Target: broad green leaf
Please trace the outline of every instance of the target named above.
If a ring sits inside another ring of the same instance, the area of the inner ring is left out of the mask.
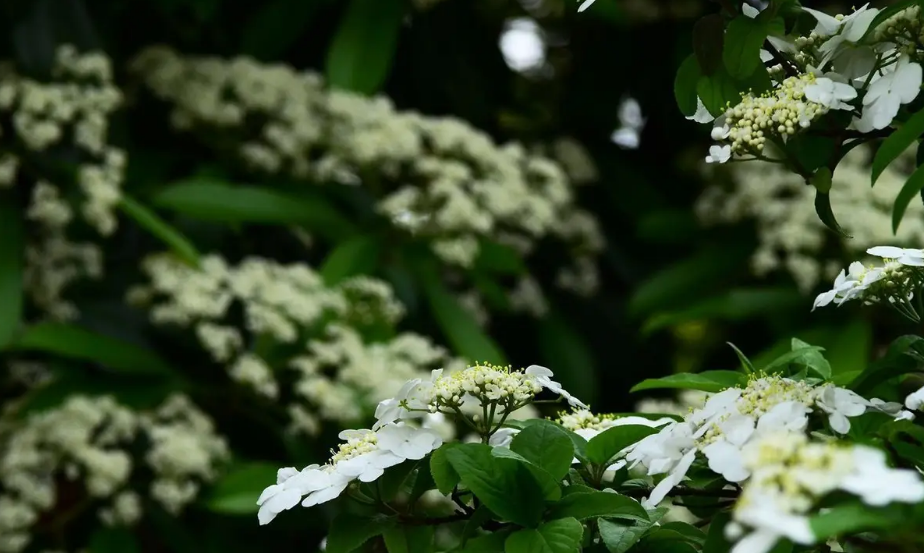
[[[333,87],[368,95],[378,92],[389,76],[398,41],[398,37],[407,6],[403,0],[350,0],[342,19],[327,53],[325,72],[328,84]]]
[[[346,512],[342,512],[332,520],[327,538],[326,553],[350,553],[359,548],[371,538],[380,535],[395,525],[395,520],[381,515],[373,516],[364,516]]]
[[[597,465],[604,465],[625,448],[652,434],[656,433],[661,429],[637,424],[614,426],[599,434],[588,441],[586,453],[588,460]]]
[[[729,512],[720,512],[715,515],[712,522],[709,526],[706,540],[703,549],[703,553],[726,553],[731,549],[732,543],[725,535],[725,528],[731,518]]]
[[[251,56],[262,61],[274,61],[285,58],[285,54],[293,47],[303,35],[318,8],[331,1],[325,0],[273,0],[260,4],[256,12],[247,22],[243,30],[239,50],[242,54]]]
[[[381,243],[374,236],[366,235],[359,235],[338,244],[325,259],[320,269],[321,275],[327,285],[334,285],[352,276],[373,273],[378,262],[381,251]]]
[[[199,260],[199,253],[191,242],[181,233],[162,219],[154,212],[142,204],[123,193],[119,203],[121,210],[135,221],[139,226],[143,228],[166,245],[181,259],[192,266],[198,266]]]
[[[91,533],[88,553],[140,553],[141,549],[141,545],[130,529],[122,527],[113,527],[111,528],[102,526]]]
[[[500,517],[523,526],[532,527],[540,521],[545,503],[542,490],[524,463],[513,459],[498,458],[492,455],[492,447],[485,444],[461,444],[446,450],[446,457],[460,477],[462,483],[469,489],[490,509]]]
[[[504,355],[495,343],[484,332],[469,312],[465,310],[451,293],[447,290],[437,274],[428,273],[423,280],[424,290],[433,314],[438,324],[456,353],[472,361],[483,362],[489,362],[502,365],[506,363]]]
[[[39,323],[25,329],[10,346],[12,350],[48,353],[70,358],[97,363],[111,370],[128,374],[169,375],[174,374],[174,370],[153,352],[138,346],[104,335],[95,333],[78,326],[61,323]]]
[[[477,507],[465,524],[462,531],[461,537],[463,544],[476,534],[481,527],[488,521],[497,517],[483,504]]]
[[[836,330],[833,334],[831,343],[826,348],[826,353],[833,375],[839,375],[850,373],[858,374],[868,365],[872,348],[872,327],[868,320],[859,318],[850,322],[845,326]],[[818,342],[823,346],[823,342]]]
[[[408,479],[420,463],[420,461],[414,460],[407,460],[385,470],[384,474],[377,479],[375,484],[378,489],[380,499],[385,502],[391,502],[404,489]]]
[[[584,337],[575,326],[567,321],[556,311],[551,311],[538,321],[537,334],[537,342],[541,357],[547,366],[556,368],[556,376],[564,388],[588,404],[594,403],[599,391],[596,362],[591,350]]]
[[[773,288],[738,288],[722,292],[717,296],[698,301],[678,311],[657,314],[647,320],[643,326],[643,334],[648,334],[666,327],[675,326],[685,322],[709,319],[731,321],[739,321],[766,316],[770,313],[783,311],[803,304],[805,298],[791,287],[775,287]]]
[[[699,66],[705,76],[713,75],[722,63],[723,49],[725,30],[725,24],[721,14],[713,13],[699,19],[693,28],[693,48]]]
[[[918,138],[924,133],[924,110],[920,110],[914,114],[902,125],[883,141],[876,153],[872,163],[871,184],[873,187],[878,179],[887,167],[913,145]]]
[[[568,473],[575,455],[573,444],[566,431],[556,424],[545,420],[543,424],[534,424],[524,429],[514,437],[510,445],[510,450],[522,456],[530,462],[545,470],[556,480],[561,480]]]
[[[600,518],[597,522],[600,535],[603,542],[610,553],[624,553],[636,545],[641,538],[650,527],[650,523],[643,523],[631,524],[611,522]]]
[[[430,463],[430,459],[426,458],[419,465],[410,495],[407,503],[412,506],[425,492],[437,488],[431,472]]]
[[[816,213],[822,222],[831,230],[845,238],[852,238],[839,224],[836,219],[831,207],[829,194],[816,190],[815,200],[814,202]],[[894,214],[893,212],[893,227],[894,225]]]
[[[242,223],[302,225],[331,239],[337,240],[352,236],[355,226],[319,195],[298,195],[282,193],[265,187],[232,185],[216,178],[199,177],[170,184],[156,193],[150,198],[154,205],[192,218],[233,224]]]
[[[620,494],[595,490],[588,493],[579,493],[566,495],[549,509],[548,519],[556,519],[571,517],[580,520],[596,517],[615,518],[646,522],[649,520],[647,513],[638,501]]]
[[[737,356],[741,365],[742,369],[744,369],[747,374],[754,374],[756,370],[753,364],[743,352],[736,346],[730,342],[726,343],[733,349]]]
[[[907,517],[903,516],[904,508],[898,505],[882,508],[874,508],[857,501],[836,506],[810,518],[809,523],[817,539],[823,541],[827,538],[860,531],[893,527],[901,524]]]
[[[4,221],[3,239],[0,243],[0,304],[2,308],[0,312],[0,349],[6,347],[13,339],[21,324],[23,305],[23,265],[24,245],[23,226],[21,210],[15,206],[12,198],[3,197],[0,201],[0,220]]]
[[[278,464],[259,462],[248,462],[239,464],[228,469],[212,486],[204,501],[205,507],[212,512],[237,515],[254,514],[259,510],[257,500],[264,489],[276,483]]]
[[[634,392],[653,389],[690,389],[708,392],[718,392],[727,388],[741,385],[745,379],[745,375],[741,372],[716,370],[697,373],[682,373],[656,379],[647,379],[633,387],[629,392]]]
[[[429,465],[431,476],[438,490],[444,495],[451,493],[460,480],[459,475],[450,463],[446,455],[447,450],[456,444],[445,444],[431,454]]]
[[[580,549],[581,542],[583,535],[583,527],[580,522],[572,518],[565,518],[544,523],[535,529],[523,529],[515,532],[508,537],[505,543],[505,553],[574,553]]]
[[[702,73],[697,61],[695,54],[691,54],[680,65],[675,77],[674,86],[674,91],[675,99],[679,108],[683,115],[687,116],[691,116],[696,112],[697,106],[697,86]]]
[[[896,197],[893,208],[892,219],[892,227],[893,233],[896,233],[905,212],[912,199],[919,195],[924,189],[924,166],[919,166],[906,181]]]
[[[654,541],[659,540],[683,540],[698,545],[702,545],[707,538],[706,534],[701,530],[690,524],[680,521],[672,521],[661,524],[659,528],[650,535],[649,539]]]
[[[794,157],[805,171],[814,174],[821,168],[826,167],[834,154],[838,145],[833,138],[806,134],[800,134],[788,141],[785,147],[787,154]]]
[[[479,244],[478,254],[474,263],[474,269],[492,273],[511,275],[522,275],[527,273],[528,269],[525,264],[522,257],[516,250],[509,246],[498,243],[492,240],[482,240]]]
[[[736,105],[740,100],[738,85],[721,66],[715,73],[709,76],[703,76],[699,78],[696,89],[699,97],[708,111],[713,115],[717,117],[724,113],[728,107]],[[726,41],[726,49],[728,44]]]
[[[818,353],[824,350],[822,347],[816,346],[806,346],[795,349],[780,356],[760,369],[767,372],[774,372],[775,369],[783,368],[791,364],[796,363],[804,358],[813,352]]]
[[[895,377],[920,370],[924,362],[924,338],[913,335],[905,335],[894,340],[883,357],[873,363],[851,382],[851,389],[862,395],[870,391],[883,382]]]
[[[768,32],[768,27],[759,21],[741,14],[729,23],[726,30],[723,52],[723,60],[726,69],[733,78],[742,79],[752,74],[761,63],[760,58],[760,51]]]
[[[560,499],[562,495],[561,486],[561,479],[556,479],[545,469],[531,462],[521,455],[507,448],[493,448],[491,454],[496,458],[506,461],[513,461],[518,462],[525,466],[532,476],[534,481],[542,491],[542,497],[547,501],[556,501]]]
[[[809,344],[797,338],[792,338],[792,353],[803,352],[801,355],[792,360],[792,364],[802,365],[815,372],[817,375],[826,380],[830,379],[832,374],[832,370],[828,361],[822,353],[823,349],[815,349]]]
[[[509,535],[509,532],[499,531],[475,538],[467,540],[463,546],[457,549],[451,550],[455,553],[504,553],[505,549],[505,542]]]
[[[386,530],[383,535],[388,553],[431,553],[434,533],[434,527],[430,526],[422,526],[402,525]]]

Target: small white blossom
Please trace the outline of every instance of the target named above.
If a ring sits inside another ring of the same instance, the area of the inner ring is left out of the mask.
[[[710,147],[709,152],[705,159],[706,163],[726,163],[731,158],[732,148],[730,145],[714,145]]]
[[[924,406],[924,386],[918,390],[907,396],[904,403],[907,408],[911,410],[921,410],[922,406]]]
[[[861,132],[869,132],[873,130],[883,129],[891,125],[901,106],[910,103],[918,96],[922,82],[922,67],[917,63],[911,62],[907,56],[902,56],[899,61],[881,71],[881,76],[873,81],[863,99],[863,110],[860,118],[854,118],[853,125]]]
[[[852,106],[845,102],[857,98],[857,91],[851,86],[847,84],[835,82],[829,78],[817,78],[814,83],[805,87],[804,92],[807,99],[825,106],[830,109],[841,110],[851,110]]]
[[[548,390],[565,398],[570,405],[585,409],[588,407],[577,398],[573,396],[567,391],[562,388],[561,384],[551,379],[554,374],[550,369],[536,365],[531,365],[523,372],[535,380],[539,385]]]

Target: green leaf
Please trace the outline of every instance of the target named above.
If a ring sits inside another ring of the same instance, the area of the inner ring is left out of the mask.
[[[231,467],[214,483],[204,501],[205,508],[216,513],[239,515],[254,514],[259,510],[257,500],[264,489],[276,482],[278,468],[277,464],[258,462],[246,462]]]
[[[883,141],[876,153],[872,163],[871,184],[873,187],[878,179],[887,167],[913,145],[916,140],[924,133],[924,109],[912,115],[908,120]]]
[[[820,219],[827,227],[841,236],[848,239],[853,237],[845,232],[836,220],[831,207],[829,194],[816,190],[815,201],[814,203],[816,212]],[[895,226],[894,219],[894,212],[893,215],[893,226]],[[895,201],[897,206],[898,200]]]
[[[95,530],[91,535],[88,549],[88,553],[140,553],[141,549],[140,545],[136,537],[129,529],[122,527],[102,527]]]
[[[732,371],[715,370],[698,373],[682,373],[656,379],[647,379],[633,387],[630,392],[634,392],[653,389],[690,389],[708,392],[718,392],[730,387],[742,385],[746,377],[743,373]]]
[[[514,437],[510,445],[510,450],[522,456],[528,461],[545,470],[556,480],[561,480],[568,473],[575,455],[574,447],[568,433],[558,425],[549,421],[542,421],[545,423],[531,425],[520,432]]]
[[[831,509],[810,518],[809,523],[817,539],[822,541],[830,537],[853,533],[860,531],[893,527],[902,524],[903,520],[907,520],[907,516],[903,516],[906,510],[898,505],[882,508],[874,508],[857,501],[832,507]]]
[[[862,395],[870,391],[883,382],[895,377],[920,370],[924,363],[924,338],[913,335],[905,335],[894,340],[883,357],[872,364],[851,382],[851,389]]]
[[[858,374],[867,367],[872,349],[872,327],[869,321],[864,319],[857,319],[836,330],[833,334],[831,343],[826,348],[826,354],[834,376],[854,372]]]
[[[819,169],[827,166],[838,145],[833,138],[806,134],[800,134],[788,141],[785,147],[788,156],[794,156],[804,170],[810,173],[814,173]]]
[[[612,553],[624,553],[636,545],[641,538],[650,527],[650,523],[644,523],[633,525],[628,525],[621,523],[616,523],[601,519],[597,522],[599,532],[602,540],[607,549]]]
[[[12,350],[49,353],[65,357],[98,363],[112,370],[128,374],[170,375],[174,373],[173,369],[155,354],[147,349],[107,336],[95,333],[77,326],[60,323],[39,323],[25,329],[10,346]]]
[[[792,364],[802,365],[812,370],[822,378],[826,380],[831,379],[832,371],[830,364],[821,352],[823,349],[815,349],[809,344],[797,338],[792,338],[792,353],[802,352],[801,355],[792,360]]]
[[[561,486],[561,479],[554,478],[549,472],[528,460],[519,454],[507,448],[493,448],[491,453],[493,457],[506,461],[513,461],[518,462],[525,466],[532,476],[535,483],[541,490],[543,498],[547,501],[556,501],[560,499],[562,495]]]
[[[578,520],[583,520],[594,517],[617,518],[645,522],[649,521],[647,513],[638,501],[626,496],[615,493],[594,490],[588,493],[579,493],[566,495],[549,509],[548,519],[555,519],[572,517]]]
[[[580,522],[572,518],[564,518],[545,523],[535,529],[523,529],[515,532],[508,537],[505,543],[505,553],[577,553],[580,549],[583,532],[583,527]]]
[[[474,265],[474,270],[505,275],[523,275],[528,273],[528,269],[526,266],[520,253],[511,247],[491,240],[482,240],[479,244],[478,254],[475,260]]]
[[[505,542],[509,535],[509,532],[500,531],[489,534],[468,540],[462,547],[452,550],[455,553],[504,553]]]
[[[724,65],[728,72],[733,78],[742,79],[752,74],[761,63],[760,58],[760,50],[768,33],[768,26],[756,20],[742,15],[737,17],[728,24],[725,35],[723,54]]]
[[[687,116],[691,116],[696,112],[697,106],[697,86],[702,73],[697,61],[695,54],[691,54],[680,65],[675,77],[674,86],[674,91],[675,99],[679,108],[683,115]]]
[[[724,20],[721,15],[716,13],[704,16],[697,21],[693,28],[693,47],[697,62],[704,75],[709,76],[715,73],[722,63],[725,28]]]
[[[456,353],[472,361],[489,362],[502,365],[506,363],[504,355],[495,343],[487,336],[474,319],[459,303],[445,287],[437,273],[426,273],[423,278],[424,290],[430,305],[433,314],[438,324]]]
[[[558,312],[552,311],[538,321],[537,339],[540,355],[548,367],[567,367],[567,370],[556,371],[556,375],[564,388],[588,404],[593,404],[599,391],[596,362],[590,347],[575,325],[568,323]]]
[[[434,530],[433,526],[419,526],[402,525],[384,531],[384,539],[388,553],[430,553],[432,549]]]
[[[479,529],[488,521],[497,517],[483,504],[477,507],[465,524],[462,531],[461,538],[463,544],[476,534]]]
[[[653,541],[660,540],[681,540],[689,542],[696,545],[702,545],[707,538],[706,534],[701,530],[690,524],[680,521],[672,521],[660,525],[660,527],[648,537]]]
[[[795,349],[780,356],[760,369],[767,372],[774,372],[774,369],[778,369],[798,362],[806,356],[812,353],[818,353],[824,350],[822,347],[816,346],[806,346]],[[800,363],[804,365],[806,363]]]
[[[327,538],[326,553],[350,553],[360,547],[371,538],[379,535],[393,527],[395,523],[394,519],[379,515],[373,516],[365,516],[346,512],[342,512],[332,520]]]
[[[535,526],[541,518],[545,503],[542,490],[525,464],[513,459],[498,458],[492,455],[492,447],[485,444],[460,444],[446,451],[446,456],[452,466],[459,475],[463,484],[467,487],[492,511],[502,518],[527,527]]]
[[[726,343],[733,349],[737,356],[740,364],[747,374],[754,374],[756,370],[753,364],[741,350],[736,346],[730,342]]]
[[[418,465],[418,469],[408,501],[408,505],[414,505],[419,498],[426,492],[436,488],[436,484],[431,473],[430,460],[427,459]]]
[[[246,23],[242,35],[239,50],[242,54],[251,56],[262,61],[274,61],[284,58],[289,49],[293,47],[304,34],[313,16],[321,6],[329,2],[325,0],[274,0],[262,4]]]
[[[353,224],[339,213],[319,195],[287,194],[263,187],[233,185],[211,177],[200,177],[174,183],[160,190],[152,196],[151,201],[155,205],[193,218],[232,224],[241,223],[303,225],[334,240],[338,240],[351,236],[355,232]]]
[[[905,212],[912,199],[924,190],[924,166],[919,166],[906,181],[896,198],[894,203],[892,217],[892,225],[893,233],[896,233]]]
[[[0,312],[0,348],[6,347],[13,339],[21,324],[23,305],[23,260],[24,242],[22,217],[20,211],[14,204],[11,198],[3,197],[0,201],[0,220],[4,221],[3,239],[0,243],[0,304],[3,308]]]
[[[391,502],[404,488],[409,477],[414,471],[420,463],[420,461],[414,460],[407,460],[385,470],[384,474],[377,479],[375,485],[378,489],[380,499],[385,502]]]
[[[350,0],[344,16],[328,49],[325,70],[327,81],[330,86],[363,94],[372,94],[380,90],[388,77],[397,47],[398,37],[407,6],[403,0]]]
[[[141,227],[168,246],[182,260],[192,266],[198,266],[200,256],[193,244],[181,233],[158,216],[155,212],[123,193],[118,206]]]
[[[648,334],[666,327],[675,326],[685,322],[707,319],[731,321],[739,321],[766,316],[771,313],[783,311],[804,303],[804,297],[791,287],[775,287],[773,288],[743,288],[727,290],[714,297],[701,300],[678,311],[657,314],[646,320],[643,326],[643,334]]]
[[[737,84],[721,66],[713,75],[700,77],[696,86],[697,93],[704,105],[711,114],[717,117],[724,113],[728,107],[736,105],[740,100],[739,88]]]
[[[720,512],[715,515],[711,524],[709,525],[707,537],[703,549],[703,553],[726,553],[731,549],[732,543],[727,538],[725,534],[725,528],[730,520],[730,514],[727,512]]]
[[[381,242],[373,236],[367,235],[359,235],[340,243],[325,259],[320,269],[320,274],[328,286],[334,285],[352,276],[364,274],[372,274],[377,266],[381,252]]]
[[[459,475],[450,463],[446,455],[447,450],[456,445],[452,443],[445,444],[431,454],[429,466],[431,475],[433,480],[441,494],[446,495],[450,494],[460,481]]]
[[[586,453],[588,460],[597,465],[604,465],[625,448],[652,434],[657,433],[660,429],[642,425],[634,424],[616,426],[612,427],[597,435],[588,441]]]

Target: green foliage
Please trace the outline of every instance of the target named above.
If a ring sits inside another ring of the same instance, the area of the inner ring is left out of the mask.
[[[572,518],[564,518],[545,523],[534,529],[524,529],[516,531],[508,537],[505,543],[505,553],[572,553],[579,549],[583,532],[583,527],[578,521]]]
[[[760,63],[759,52],[769,31],[768,26],[760,21],[741,15],[732,20],[727,26],[722,54],[724,65],[728,72],[733,78],[742,79],[752,75]]]
[[[179,231],[161,218],[154,212],[141,203],[124,194],[120,201],[120,208],[140,226],[159,239],[183,260],[194,266],[198,265],[199,255],[194,245]]]
[[[924,133],[924,109],[913,115],[900,127],[883,141],[876,153],[872,163],[871,186],[875,186],[876,182],[886,168],[915,143],[918,138]]]
[[[567,474],[574,456],[574,447],[568,433],[559,426],[550,422],[530,425],[516,435],[510,445],[510,450],[520,455],[528,461],[548,472],[555,480],[560,480]]]
[[[677,72],[674,83],[674,90],[675,100],[681,112],[686,116],[691,116],[695,113],[697,106],[697,89],[699,81],[703,74],[695,55],[691,54],[683,62]]]
[[[852,238],[844,230],[837,221],[831,207],[829,194],[825,193],[820,190],[816,190],[815,200],[814,202],[816,213],[820,219],[827,227],[845,238]]]
[[[391,529],[394,525],[393,519],[377,515],[373,516],[359,515],[345,512],[336,516],[331,523],[327,540],[326,552],[335,553],[349,553],[358,549],[371,538],[378,536]]]
[[[218,513],[238,515],[254,515],[258,509],[256,500],[268,482],[275,482],[278,468],[275,464],[264,462],[248,462],[239,464],[228,469],[221,479],[217,481],[204,501],[205,506],[211,511]]]
[[[697,62],[704,75],[712,76],[722,63],[723,49],[725,38],[724,20],[720,14],[710,14],[699,19],[693,28],[693,47]]]
[[[575,493],[567,495],[551,507],[548,518],[553,519],[559,519],[571,517],[580,520],[597,517],[614,518],[646,522],[649,516],[637,501],[625,496],[614,493],[593,490],[586,493]]]
[[[432,549],[434,529],[429,526],[401,526],[386,530],[383,534],[388,553],[429,553]]]
[[[12,341],[21,323],[23,304],[23,254],[24,238],[21,217],[18,211],[9,199],[3,197],[0,201],[0,220],[4,221],[5,230],[3,239],[0,245],[0,305],[4,306],[0,314],[0,347],[4,347]]]
[[[320,269],[320,273],[327,285],[334,285],[347,278],[355,275],[373,273],[378,262],[381,251],[381,244],[374,236],[360,235],[341,242],[326,258]]]
[[[397,46],[399,33],[406,10],[405,0],[350,0],[344,16],[327,53],[325,74],[328,82],[331,86],[363,94],[371,94],[378,91],[388,76]]]
[[[920,165],[904,184],[896,197],[892,214],[892,227],[893,233],[897,231],[906,210],[911,201],[920,194],[924,188],[924,171]]]
[[[642,425],[620,425],[607,429],[588,441],[586,451],[586,457],[592,463],[599,465],[605,465],[622,450],[651,434],[656,433],[658,429]]]
[[[647,379],[631,388],[631,392],[655,389],[686,389],[699,390],[707,392],[718,392],[726,388],[741,385],[745,379],[745,374],[737,372],[716,370],[693,374],[687,373],[672,375],[657,379]]]
[[[139,553],[141,550],[141,546],[134,534],[127,529],[123,528],[100,528],[94,532],[90,539],[88,551],[91,553]]]

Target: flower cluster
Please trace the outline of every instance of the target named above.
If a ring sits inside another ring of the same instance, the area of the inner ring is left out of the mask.
[[[169,512],[176,514],[197,497],[201,484],[215,480],[217,467],[229,456],[225,440],[216,435],[211,421],[184,396],[174,395],[153,411],[137,412],[123,406],[110,397],[73,396],[56,408],[17,419],[15,409],[0,417],[0,550],[14,553],[23,550],[31,542],[31,532],[44,513],[51,511],[62,501],[71,501],[72,486],[87,498],[86,509],[94,509],[106,525],[131,525],[142,517],[142,496],[146,494]],[[134,487],[138,472],[135,466],[140,461],[153,478],[147,490]],[[145,453],[143,459],[133,459],[132,454],[140,446]]]
[[[875,303],[887,303],[909,318],[916,321],[920,320],[921,315],[912,303],[915,298],[919,297],[921,288],[924,283],[924,250],[918,249],[900,248],[892,246],[879,246],[868,249],[867,254],[883,258],[883,266],[865,266],[858,262],[852,263],[847,270],[842,270],[835,280],[833,289],[817,295],[812,308],[826,306],[833,302],[837,305],[853,300],[858,300],[868,305]]]
[[[751,258],[751,268],[758,277],[781,269],[788,272],[803,293],[808,293],[824,278],[834,278],[842,262],[841,257],[831,257],[832,253],[846,252],[851,258],[871,247],[887,242],[905,245],[924,243],[924,203],[911,201],[897,233],[893,234],[891,217],[895,190],[900,189],[914,169],[914,148],[907,151],[880,174],[876,187],[870,187],[869,167],[874,149],[865,145],[853,149],[841,160],[833,174],[833,185],[830,197],[834,212],[848,223],[851,239],[845,239],[829,231],[819,219],[814,208],[814,188],[805,185],[804,179],[781,165],[762,161],[731,164],[730,169],[731,183],[727,188],[720,181],[706,189],[695,205],[696,217],[705,225],[733,223],[747,219],[755,221],[759,244]],[[709,176],[721,181],[722,172],[710,171]]]
[[[134,63],[135,70],[156,95],[172,103],[172,120],[175,128],[194,130],[210,144],[229,150],[254,172],[287,175],[297,179],[361,186],[377,203],[377,211],[399,228],[430,239],[431,249],[447,264],[468,268],[477,257],[482,238],[500,239],[527,255],[543,237],[553,236],[567,243],[578,261],[572,269],[579,274],[560,278],[562,284],[590,293],[597,284],[593,258],[604,246],[595,219],[575,206],[573,189],[559,165],[516,144],[499,146],[488,136],[458,119],[428,117],[417,113],[396,111],[387,98],[371,99],[343,91],[326,89],[318,75],[297,72],[290,67],[261,65],[253,60],[183,57],[166,48],[151,48],[142,53]]]
[[[306,508],[336,499],[353,481],[372,482],[379,478],[386,469],[410,459],[419,460],[441,445],[443,440],[436,432],[423,428],[416,428],[403,423],[385,425],[377,430],[347,430],[340,433],[339,437],[346,441],[333,452],[330,461],[323,466],[311,465],[299,471],[291,467],[278,470],[277,483],[266,488],[257,501],[260,506],[258,517],[261,525],[269,524],[279,512],[290,509],[300,503]]]
[[[751,475],[733,511],[733,522],[725,529],[730,538],[738,540],[731,553],[765,553],[771,550],[779,539],[787,538],[797,544],[812,545],[817,541],[806,516],[824,496],[839,489],[857,496],[868,506],[883,506],[893,502],[915,503],[924,500],[924,485],[919,474],[913,470],[889,468],[884,452],[867,446],[811,441],[804,433],[774,432],[762,436],[746,445],[742,451],[743,466]]]
[[[19,75],[9,66],[0,66],[0,135],[8,138],[0,152],[0,188],[10,187],[30,180],[31,188],[26,218],[38,226],[38,230],[29,233],[26,254],[25,286],[35,304],[46,314],[57,319],[74,318],[77,308],[62,297],[66,287],[79,278],[98,278],[102,272],[101,253],[96,245],[89,243],[74,243],[68,237],[67,229],[75,220],[75,212],[100,235],[107,236],[114,232],[117,222],[114,211],[120,199],[126,157],[123,151],[108,144],[108,118],[121,105],[121,93],[113,84],[110,60],[101,53],[79,54],[72,46],[62,46],[56,53],[52,82],[44,83]],[[29,174],[24,159],[38,154],[78,160],[71,178],[80,192],[80,203],[76,206],[71,203],[65,184]]]
[[[648,475],[667,474],[651,493],[646,503],[657,506],[673,487],[681,482],[700,451],[706,459],[710,469],[731,482],[745,481],[751,474],[742,457],[743,447],[762,436],[779,431],[802,433],[808,426],[810,413],[817,410],[827,416],[829,426],[835,433],[846,434],[850,428],[849,418],[859,416],[870,410],[906,417],[901,411],[901,406],[876,400],[866,400],[852,391],[829,384],[816,386],[807,382],[771,375],[752,377],[744,388],[730,388],[709,397],[702,407],[688,413],[683,422],[674,422],[665,426],[659,433],[647,437],[625,451],[625,458],[633,466],[640,465],[648,469]]]
[[[148,257],[143,267],[151,281],[130,291],[131,301],[149,307],[151,320],[160,326],[190,328],[213,361],[225,367],[230,377],[265,397],[286,402],[294,430],[315,434],[320,428],[321,420],[360,421],[382,398],[394,394],[405,380],[425,373],[430,367],[455,363],[444,349],[413,333],[402,333],[386,341],[370,342],[363,335],[364,329],[393,326],[404,312],[386,283],[367,277],[355,277],[329,288],[315,271],[303,264],[282,265],[266,259],[250,258],[233,267],[216,255],[203,256],[199,268],[193,268],[166,254]],[[234,321],[233,306],[239,306],[243,314],[243,327]],[[290,389],[281,389],[280,378],[295,378]],[[254,348],[259,341],[264,349]]]

